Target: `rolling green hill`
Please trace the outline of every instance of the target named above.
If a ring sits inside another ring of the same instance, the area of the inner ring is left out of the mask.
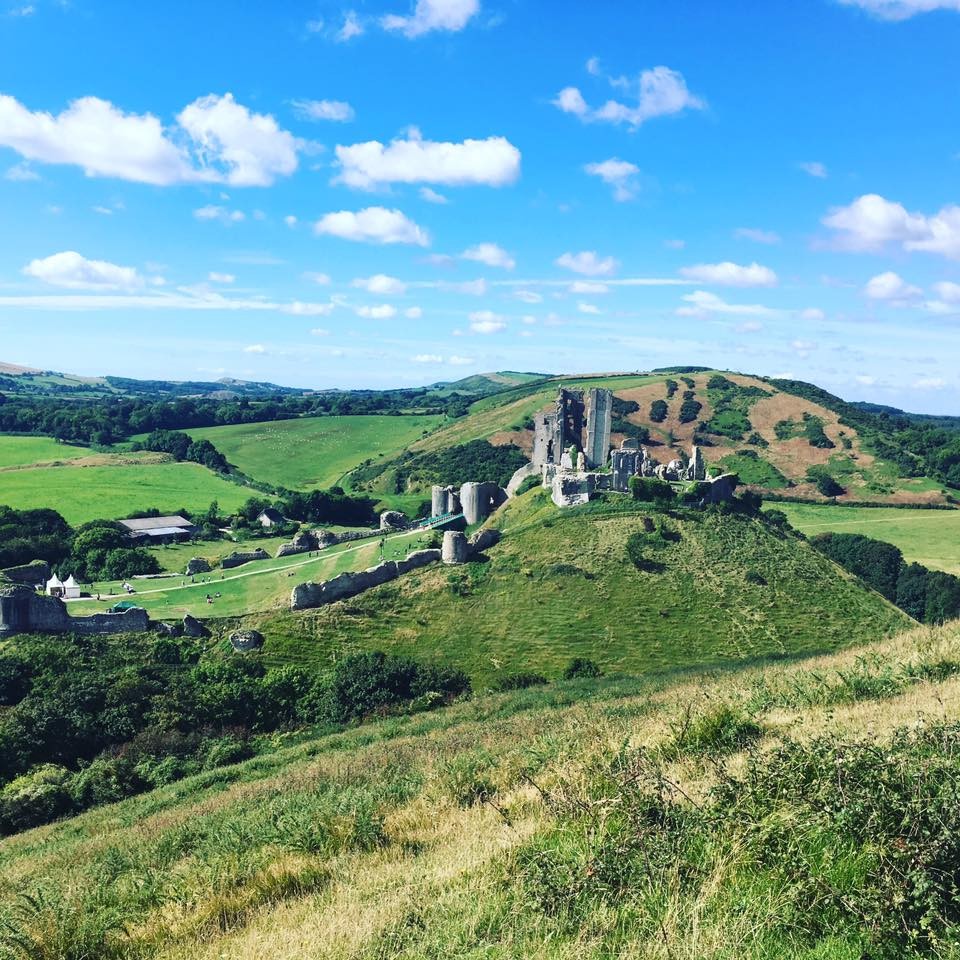
[[[560,512],[542,491],[533,491],[509,503],[495,518],[505,536],[484,561],[458,568],[430,567],[350,600],[304,613],[253,615],[244,620],[268,635],[267,656],[279,662],[327,661],[344,650],[376,648],[456,662],[481,681],[524,668],[552,673],[573,656],[593,657],[607,669],[643,673],[708,663],[729,663],[767,655],[798,655],[825,651],[904,629],[912,621],[792,535],[781,534],[755,518],[684,511],[669,515],[646,511],[625,498]],[[655,523],[655,533],[644,534],[645,519]]]
[[[193,439],[208,439],[238,469],[259,481],[294,490],[307,490],[334,486],[350,471],[366,460],[393,457],[437,426],[442,420],[440,416],[420,415],[347,416],[318,417],[188,430]]]
[[[711,371],[690,373],[629,374],[555,378],[529,382],[477,400],[463,417],[456,418],[411,444],[406,460],[383,458],[348,481],[358,489],[378,495],[395,491],[405,475],[410,457],[482,440],[495,445],[514,444],[529,455],[533,444],[532,419],[535,413],[551,409],[560,385],[576,389],[610,388],[621,408],[615,416],[614,443],[632,435],[645,438],[653,458],[665,463],[696,442],[703,447],[709,465],[739,473],[746,484],[815,501],[824,501],[816,480],[826,473],[844,487],[840,500],[900,503],[945,503],[949,492],[943,484],[918,474],[918,461],[883,433],[882,424],[872,415],[806,384]]]

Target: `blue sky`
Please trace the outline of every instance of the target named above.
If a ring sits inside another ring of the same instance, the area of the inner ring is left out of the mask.
[[[812,380],[849,398],[891,403],[918,411],[960,413],[960,0],[807,0],[803,3],[642,0],[626,3],[502,0],[394,0],[252,4],[215,2],[150,5],[84,0],[0,0],[0,220],[0,360],[79,373],[191,379],[233,376],[311,387],[395,386],[425,383],[495,369],[582,372],[693,363]]]

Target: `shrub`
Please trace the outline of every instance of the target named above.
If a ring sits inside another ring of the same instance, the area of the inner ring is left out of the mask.
[[[68,787],[70,773],[66,768],[53,764],[44,764],[8,783],[0,792],[0,834],[7,834],[24,830],[53,820],[72,812],[74,805]]]
[[[698,417],[702,408],[702,404],[695,399],[695,394],[693,390],[686,390],[683,395],[683,401],[679,413],[679,419],[681,423],[687,423],[695,421]]]
[[[562,675],[564,680],[569,680],[585,678],[596,678],[601,676],[602,672],[598,664],[588,658],[578,657],[574,657],[568,664],[564,670]]]
[[[635,476],[630,478],[629,484],[632,496],[636,500],[647,502],[667,503],[675,499],[675,493],[670,484],[656,478]]]
[[[833,477],[828,474],[824,473],[816,477],[816,486],[818,491],[825,497],[837,497],[843,495],[846,491]]]
[[[718,755],[743,749],[762,736],[762,730],[740,707],[725,703],[718,703],[696,714],[688,714],[680,725],[675,726],[670,741],[665,745],[664,754],[668,757],[687,755]]]
[[[649,419],[654,422],[659,423],[664,421],[668,414],[668,406],[665,400],[659,399],[651,403],[649,415]]]
[[[505,692],[525,689],[536,686],[545,685],[549,682],[546,677],[541,674],[531,671],[521,671],[515,673],[503,675],[494,681],[492,689],[497,692]]]

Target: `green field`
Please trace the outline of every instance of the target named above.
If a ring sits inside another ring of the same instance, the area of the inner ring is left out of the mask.
[[[865,508],[785,503],[770,504],[770,509],[782,510],[795,528],[810,536],[828,532],[859,534],[899,546],[907,562],[918,562],[930,568],[960,575],[960,510],[952,511],[881,508]]]
[[[114,519],[154,507],[165,513],[181,510],[203,511],[216,499],[225,512],[236,511],[254,492],[222,479],[204,467],[192,463],[156,462],[141,463],[120,457],[104,457],[104,466],[63,466],[0,470],[0,503],[19,509],[51,508],[59,512],[72,526],[95,519]]]
[[[218,570],[195,578],[196,584],[181,576],[133,581],[137,593],[130,598],[156,619],[179,619],[188,613],[200,618],[231,617],[286,608],[292,589],[297,583],[329,579],[343,572],[363,570],[380,562],[381,550],[379,537],[327,548],[312,557],[301,555],[252,562],[227,571]],[[266,540],[237,544],[188,544],[156,550],[159,555],[167,554],[168,569],[183,570],[190,557],[199,556],[215,559],[235,550],[252,550],[260,546],[272,554],[280,540]],[[100,612],[118,600],[127,598],[118,582],[92,584],[84,588],[91,593],[100,593],[102,599],[70,602],[70,614],[77,616]],[[394,534],[386,542],[383,553],[385,559],[401,559],[409,552],[424,547],[432,535],[429,531]],[[206,597],[220,592],[221,596],[208,603]]]
[[[0,469],[42,463],[76,459],[96,454],[89,448],[61,443],[51,438],[45,437],[0,435]]]
[[[367,459],[394,456],[442,422],[441,416],[413,415],[389,416],[385,415],[355,416],[310,417],[309,418],[188,430],[192,438],[209,440],[242,472],[259,481],[296,490],[334,487],[351,470]]]

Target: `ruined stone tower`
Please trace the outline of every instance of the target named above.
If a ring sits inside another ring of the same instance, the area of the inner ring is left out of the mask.
[[[587,416],[587,438],[584,450],[587,467],[594,469],[604,466],[607,461],[610,448],[610,440],[612,420],[613,394],[611,390],[592,388],[588,394],[589,402]]]

